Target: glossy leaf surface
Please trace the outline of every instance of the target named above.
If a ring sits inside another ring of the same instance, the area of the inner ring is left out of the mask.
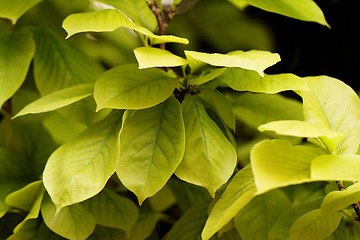
[[[186,65],[187,63],[188,62],[184,59],[171,53],[169,51],[157,48],[147,47],[139,47],[141,48],[136,48],[134,51],[136,58],[139,64],[139,69],[149,68],[154,67],[172,67]]]

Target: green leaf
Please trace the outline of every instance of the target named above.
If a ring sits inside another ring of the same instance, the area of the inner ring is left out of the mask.
[[[155,30],[157,26],[157,21],[155,16],[146,3],[146,1],[140,0],[120,0],[122,1],[114,0],[97,0],[100,2],[113,6],[118,9],[136,23],[141,25],[151,30]]]
[[[28,173],[30,165],[25,159],[21,157],[11,153],[5,149],[0,147],[0,184],[19,183],[23,183],[25,182],[28,175]]]
[[[30,220],[25,222],[22,228],[18,231],[14,232],[14,234],[9,237],[8,240],[35,240],[33,239],[40,240],[63,240],[65,239],[51,231],[45,224],[42,220],[38,219],[32,219]]]
[[[280,57],[278,54],[272,53],[265,51],[253,50],[245,52],[240,50],[232,52],[226,54],[221,54],[215,53],[211,54],[199,52],[191,51],[185,51],[185,55],[201,61],[214,66],[226,67],[235,68],[242,68],[256,71],[260,76],[264,76],[264,70],[269,67],[280,61]]]
[[[118,162],[119,154],[119,134],[121,123],[122,112],[115,111],[103,120],[89,127],[77,137],[66,143],[59,148],[52,154],[47,163],[43,175],[45,187],[47,190],[58,210],[68,205],[83,201],[95,195],[101,191],[110,177],[115,171]]]
[[[256,128],[260,125],[273,121],[286,119],[289,120],[302,120],[302,107],[301,103],[295,100],[283,97],[284,96],[278,95],[244,93],[229,100],[232,102],[234,115],[247,125],[251,127]]]
[[[157,222],[161,219],[164,218],[164,215],[160,213],[154,212],[150,212],[148,213],[144,213],[139,215],[139,218],[133,227],[132,227],[130,235],[129,240],[143,240],[148,238],[154,230],[156,227]]]
[[[360,155],[351,154],[347,154],[338,156],[334,155],[325,155],[319,156],[314,159],[311,164],[311,178],[315,180],[329,180],[360,181]]]
[[[233,172],[236,164],[236,152],[233,146],[223,134],[217,125],[210,119],[202,105],[190,95],[186,95],[182,105],[185,128],[185,150],[184,157],[177,169],[175,173],[180,179],[193,184],[205,187],[209,192],[211,196],[215,196],[215,191],[227,181]]]
[[[47,95],[31,103],[25,107],[18,113],[14,117],[22,116],[22,115],[38,113],[52,111],[57,109],[71,104],[89,96],[93,93],[94,83],[90,83],[88,84],[82,84],[60,90]]]
[[[323,215],[326,215],[336,211],[341,210],[349,206],[354,203],[359,201],[360,197],[360,183],[355,183],[346,189],[342,191],[332,191],[326,195],[321,205],[321,210],[322,208]]]
[[[210,239],[212,235],[213,235],[229,222],[238,212],[248,204],[255,195],[256,190],[253,177],[252,171],[249,164],[236,174],[227,187],[219,200],[215,204],[210,213],[209,217],[206,222],[205,226],[202,233],[202,239],[205,240]]]
[[[10,206],[13,207],[23,210],[26,212],[30,211],[33,205],[35,200],[43,188],[43,184],[41,180],[37,181],[29,184],[23,188],[16,191],[8,195],[5,199],[5,203]]]
[[[215,111],[221,118],[227,126],[234,130],[235,128],[235,117],[233,113],[232,106],[228,99],[221,93],[219,91],[210,89],[199,89],[201,93],[196,96],[200,97],[205,102],[205,106],[214,109]]]
[[[295,240],[301,240],[305,239],[310,240],[316,240],[323,239],[329,236],[336,229],[339,224],[342,217],[342,213],[338,211],[330,214],[326,216],[323,215],[321,209],[317,209],[307,213],[303,215],[295,221],[290,230],[290,239]]]
[[[33,219],[37,219],[39,215],[42,201],[45,191],[45,187],[44,189],[43,185],[41,180],[41,188],[37,193],[37,194],[34,199],[30,210],[28,214],[21,223],[18,224],[14,229],[14,233],[22,232],[20,231],[24,229],[27,224],[27,223]]]
[[[270,75],[264,74],[264,76],[260,76],[257,72],[244,69],[234,68],[229,68],[221,75],[215,80],[221,83],[224,83],[234,90],[239,91],[245,91],[266,93],[270,93],[270,94],[288,90],[307,90],[306,80],[297,76],[293,74],[284,74]]]
[[[68,32],[67,38],[77,33],[84,32],[100,32],[113,31],[120,27],[125,27],[150,37],[152,44],[157,44],[167,42],[173,42],[185,44],[188,44],[188,40],[184,38],[168,35],[159,36],[154,34],[147,29],[141,26],[134,23],[130,20],[123,14],[119,11],[115,9],[105,9],[103,10],[85,13],[81,13],[73,14],[69,16],[65,19],[63,23],[63,28]]]
[[[311,181],[310,174],[310,167],[312,160],[323,153],[321,149],[307,146],[292,146],[288,140],[264,140],[254,146],[251,152],[251,164],[253,171],[258,194],[266,192],[272,189]]]
[[[58,213],[56,207],[52,202],[49,196],[45,195],[41,206],[41,210],[42,216],[46,225],[54,232],[59,235],[66,238],[74,240],[85,240],[94,230],[96,225],[96,221],[94,217],[88,213],[84,207],[79,204],[77,204],[65,207]]]
[[[117,228],[125,231],[129,234],[131,229],[137,220],[139,213],[137,208],[135,204],[130,200],[126,198],[120,196],[108,190],[104,190],[98,194],[90,199],[86,200],[82,205],[91,215],[95,217],[97,224],[99,224],[108,227]]]
[[[38,3],[42,1],[43,0],[14,0],[10,1],[6,0],[0,0],[0,18],[6,18],[11,20],[13,24],[16,24],[17,20],[27,11],[32,7]]]
[[[339,138],[340,134],[330,129],[326,128],[321,125],[309,122],[292,120],[288,121],[284,120],[282,121],[276,121],[265,124],[258,127],[259,131],[263,132],[264,131],[273,131],[281,135],[286,135],[290,136],[303,137],[303,138],[307,137],[314,138],[324,136],[330,138]]]
[[[186,65],[187,61],[181,57],[177,56],[166,50],[161,49],[157,48],[147,47],[139,47],[134,50],[135,55],[137,60],[139,64],[139,69],[149,68],[154,67],[172,67]]]
[[[269,0],[246,0],[247,3],[254,6],[262,9],[266,11],[272,12],[287,16],[293,18],[305,21],[316,22],[329,27],[321,10],[316,4],[313,0],[299,0],[295,1],[279,0],[275,1]],[[236,2],[240,2],[240,5],[244,0],[232,0],[236,5]]]
[[[304,214],[308,212],[319,208],[320,202],[318,201],[312,201],[314,202],[305,203],[292,208],[288,209],[285,211],[283,213],[276,221],[273,225],[269,233],[269,235],[268,239],[271,240],[288,239],[289,235],[289,231],[291,227],[296,220],[298,218]]]
[[[47,95],[53,92],[76,85],[88,83],[94,83],[103,71],[104,71],[101,65],[93,61],[73,46],[69,44],[63,39],[47,30],[40,28],[33,28],[34,37],[36,44],[36,51],[34,59],[34,73],[36,85],[42,96]],[[63,114],[67,117],[88,125],[92,123],[96,117],[95,110],[96,106],[94,100],[90,98],[88,98],[59,110]]]
[[[35,45],[30,32],[26,31],[21,31],[17,32],[13,32],[6,34],[1,34],[0,37],[0,108],[4,104],[6,100],[13,96],[20,87],[24,81],[26,76],[32,59],[34,55],[35,49]],[[2,4],[7,4],[8,1],[0,0],[0,14],[4,10]],[[20,4],[21,1],[16,1]],[[12,3],[8,6],[12,5]]]
[[[120,151],[121,153],[119,163],[116,172],[125,187],[126,187],[136,194],[140,204],[148,197],[152,196],[164,186],[179,164],[183,156],[185,141],[184,124],[182,120],[181,105],[173,96],[164,102],[151,108],[133,111],[127,111],[124,115],[123,125],[120,134]]]
[[[243,240],[259,240],[268,239],[270,231],[272,227],[276,221],[285,211],[291,207],[291,203],[284,193],[279,190],[274,190],[263,195],[258,196],[251,200],[249,204],[244,208],[235,216],[234,221],[235,226],[239,234]]]
[[[340,154],[349,153],[356,153],[360,143],[360,101],[356,93],[348,86],[344,83],[336,79],[325,76],[320,76],[316,77],[310,77],[306,78],[307,85],[309,91],[300,91],[299,93],[303,99],[304,117],[305,121],[318,124],[342,134],[342,136],[335,149],[328,149],[332,152]],[[326,139],[321,139],[326,146]]]
[[[201,239],[200,236],[207,217],[208,206],[207,202],[202,202],[197,205],[186,212],[184,214],[174,225],[165,237],[165,240],[170,240],[174,239],[178,240]]]
[[[124,65],[116,67],[104,73],[95,84],[94,96],[97,103],[97,110],[104,108],[131,109],[141,109],[151,107],[164,101],[172,94],[177,85],[178,81],[174,76],[174,75],[155,68],[139,70],[135,64],[131,64],[129,65]]]
[[[206,70],[204,71],[199,75],[190,76],[190,78],[188,80],[189,85],[201,85],[214,79],[221,75],[227,68],[216,68],[218,69],[214,69],[206,71]]]

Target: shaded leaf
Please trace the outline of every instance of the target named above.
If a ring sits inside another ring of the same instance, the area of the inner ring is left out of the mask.
[[[219,200],[215,204],[210,213],[209,217],[206,222],[205,226],[202,232],[202,240],[210,239],[210,237],[218,231],[224,226],[243,208],[255,197],[256,188],[254,182],[252,171],[249,164],[236,174],[227,187]]]
[[[245,52],[240,50],[232,52],[226,54],[221,54],[215,53],[211,54],[199,52],[191,51],[185,51],[185,55],[214,66],[226,67],[235,68],[242,68],[256,71],[260,76],[264,76],[264,70],[269,67],[280,61],[280,57],[278,54],[274,54],[266,51],[253,50]]]
[[[185,140],[184,125],[182,118],[181,107],[178,101],[172,97],[160,104],[148,109],[132,111],[127,111],[124,116],[123,125],[120,134],[120,151],[121,153],[119,163],[116,172],[123,184],[129,189],[135,193],[138,198],[140,204],[148,197],[152,196],[164,186],[179,164],[182,158],[184,151]]]
[[[115,171],[118,162],[119,154],[119,133],[121,125],[122,112],[116,111],[103,120],[89,127],[77,137],[66,143],[59,148],[52,154],[47,163],[44,172],[44,184],[58,210],[68,205],[83,201],[95,195],[101,191],[110,177]]]
[[[0,108],[4,104],[6,100],[13,96],[20,87],[24,81],[26,76],[32,59],[34,55],[35,49],[35,45],[30,32],[22,30],[24,31],[13,32],[6,34],[1,34],[0,37]],[[5,0],[0,0],[0,17],[3,10],[8,10],[11,12],[9,8],[13,8],[13,3]],[[21,6],[21,1],[17,1]],[[7,6],[1,6],[3,5],[9,5]]]
[[[126,198],[120,196],[108,190],[104,190],[98,194],[90,199],[86,200],[82,205],[87,209],[90,214],[95,217],[97,224],[105,226],[114,228],[118,228],[125,231],[129,234],[131,229],[135,223],[139,215],[138,210],[135,204],[130,200]]]
[[[54,232],[59,235],[66,238],[74,240],[85,240],[94,230],[96,225],[96,221],[94,217],[87,212],[84,207],[79,204],[69,206],[62,208],[60,212],[56,213],[57,210],[55,205],[52,202],[49,196],[45,195],[41,206],[41,210],[42,216],[46,225]]]
[[[22,115],[38,113],[51,111],[71,104],[89,96],[93,93],[94,83],[90,83],[88,84],[82,84],[60,90],[49,94],[31,103],[25,107],[18,113],[14,117],[22,116]]]
[[[254,146],[251,152],[251,164],[255,179],[255,183],[258,190],[258,194],[266,192],[272,189],[311,181],[310,172],[310,168],[312,160],[323,153],[321,149],[307,146],[292,146],[289,141],[283,140],[264,140]]]
[[[323,239],[329,236],[336,229],[339,224],[342,217],[342,213],[338,211],[325,216],[322,214],[321,209],[316,209],[305,214],[298,218],[292,226],[290,230],[290,239],[295,240],[301,240],[305,239],[310,240],[316,240]]]
[[[69,44],[63,39],[47,30],[40,28],[33,28],[34,39],[36,43],[36,51],[34,59],[34,73],[36,85],[42,96],[47,95],[53,92],[76,85],[95,82],[96,80],[104,70],[101,65],[93,61],[73,46]],[[96,106],[94,100],[90,98],[88,98],[59,110],[63,114],[69,118],[80,122],[86,125],[90,124],[97,119],[95,111]]]
[[[178,82],[174,75],[155,68],[139,70],[135,64],[131,64],[129,65],[124,65],[116,67],[106,72],[100,77],[95,86],[94,95],[97,105],[97,109],[107,108],[128,109],[139,109],[151,107],[164,101],[170,96],[176,87]]]
[[[184,158],[176,170],[175,174],[181,179],[187,182],[204,187],[208,190],[211,196],[215,196],[215,191],[227,181],[233,172],[236,164],[236,152],[234,147],[224,135],[216,124],[210,119],[202,105],[190,95],[187,95],[182,103],[182,108],[185,127],[185,149]]]
[[[260,195],[251,200],[249,204],[244,208],[235,216],[234,221],[235,226],[239,234],[243,240],[259,240],[268,239],[272,227],[276,221],[285,211],[291,207],[290,202],[284,193],[279,190],[274,190],[263,195]]]
[[[120,27],[125,27],[150,37],[153,44],[157,44],[167,42],[174,42],[178,43],[189,44],[187,39],[174,36],[170,35],[165,35],[159,36],[154,34],[147,29],[141,26],[134,23],[130,20],[123,14],[119,11],[115,9],[105,9],[103,10],[85,13],[81,13],[73,14],[69,16],[65,19],[63,23],[63,28],[68,32],[67,38],[77,33],[84,32],[100,32],[113,31]]]
[[[139,47],[134,50],[135,55],[137,60],[139,64],[139,69],[149,68],[154,67],[172,67],[186,65],[187,61],[179,56],[175,55],[170,52],[169,51],[157,48],[147,47]]]
[[[189,80],[188,81],[189,85],[200,85],[210,81],[221,75],[227,68],[216,68],[218,69],[214,69],[206,71],[206,70],[201,73],[200,75],[196,75],[190,76]]]

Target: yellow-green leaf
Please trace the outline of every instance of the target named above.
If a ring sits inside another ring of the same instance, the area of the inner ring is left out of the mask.
[[[103,10],[85,13],[81,13],[73,14],[69,16],[65,19],[63,23],[63,28],[68,32],[67,38],[77,33],[84,32],[100,32],[113,31],[120,27],[125,27],[150,37],[153,44],[157,44],[167,42],[173,42],[185,44],[188,44],[188,40],[184,38],[168,35],[159,36],[154,34],[149,30],[141,26],[134,23],[118,10],[114,9],[105,9]]]
[[[16,24],[17,20],[28,10],[35,5],[42,1],[43,0],[0,0],[0,18],[6,18],[11,20],[13,24]]]
[[[154,67],[172,67],[186,65],[187,61],[181,57],[177,56],[166,50],[161,49],[157,48],[147,47],[139,47],[134,50],[135,55],[137,60],[139,64],[139,69],[149,68]]]
[[[243,51],[239,50],[237,51],[231,52],[227,54],[211,53],[213,54],[191,51],[185,51],[185,55],[201,61],[214,66],[226,67],[241,68],[252,70],[256,71],[260,76],[264,76],[264,70],[269,67],[280,61],[280,57],[278,54],[265,51],[253,50],[247,51]]]

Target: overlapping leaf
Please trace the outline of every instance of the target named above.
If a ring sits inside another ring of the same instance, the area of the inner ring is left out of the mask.
[[[350,154],[347,154],[338,156],[334,155],[325,155],[319,156],[314,159],[311,164],[311,178],[315,180],[333,180],[338,181],[336,180],[353,181],[360,181],[360,155]]]
[[[316,4],[313,0],[301,0],[293,1],[279,0],[275,1],[269,0],[245,0],[249,4],[267,11],[276,13],[301,20],[306,21],[316,22],[326,26],[329,26],[326,21],[324,16],[320,8]],[[244,0],[235,0],[231,0],[235,5],[244,6]]]
[[[236,174],[227,187],[219,200],[215,204],[210,213],[209,217],[206,222],[205,226],[202,232],[202,240],[210,239],[210,237],[218,231],[224,226],[244,207],[255,197],[256,188],[254,182],[253,175],[251,169],[249,165],[243,169]]]
[[[164,101],[171,95],[176,87],[178,82],[174,75],[155,68],[139,70],[135,63],[128,65],[122,65],[114,68],[106,72],[100,77],[95,86],[94,95],[97,105],[97,109],[107,108],[128,109],[141,109],[151,107]]]
[[[60,90],[44,96],[37,100],[24,107],[14,118],[22,115],[38,113],[51,111],[71,104],[89,96],[93,93],[94,83],[90,83],[88,84],[82,84],[67,88]]]
[[[297,76],[293,74],[285,74],[269,75],[265,74],[261,77],[257,72],[244,69],[236,68],[229,68],[221,75],[215,80],[221,83],[224,83],[234,90],[239,91],[246,91],[255,92],[270,93],[270,94],[288,90],[307,90],[306,80]]]
[[[139,64],[139,69],[149,68],[154,67],[172,67],[186,65],[187,61],[181,57],[177,56],[166,50],[161,49],[157,48],[147,47],[139,47],[134,50],[135,55],[137,60]]]
[[[36,45],[36,51],[34,59],[34,74],[37,87],[42,96],[47,95],[53,92],[76,85],[95,82],[103,71],[102,66],[93,61],[82,53],[76,48],[66,42],[66,41],[45,29],[38,28],[34,28],[33,32]],[[95,103],[92,99],[88,98],[59,110],[63,114],[71,119],[78,121],[87,125],[91,124],[96,119],[95,108]]]
[[[232,52],[226,54],[221,54],[215,53],[211,54],[199,52],[191,51],[185,51],[185,55],[208,64],[215,66],[227,67],[232,68],[241,68],[256,71],[260,76],[264,76],[264,70],[269,67],[280,61],[280,55],[276,54],[265,51],[252,50],[246,52],[240,50]]]
[[[69,16],[64,20],[63,24],[63,28],[67,31],[68,35],[67,38],[77,33],[84,32],[98,32],[113,31],[120,27],[124,27],[128,28],[145,35],[151,39],[153,44],[157,44],[167,42],[175,42],[179,43],[188,44],[188,40],[186,39],[170,35],[166,35],[160,36],[154,34],[147,29],[141,26],[134,23],[118,10],[114,9],[105,9],[103,10],[85,13],[81,13],[73,14]]]
[[[341,137],[337,145],[334,149],[328,149],[332,152],[340,154],[345,153],[356,153],[360,143],[360,101],[356,93],[348,86],[344,83],[336,79],[325,76],[320,76],[316,77],[309,77],[305,79],[308,87],[308,91],[299,91],[299,93],[303,99],[304,117],[305,121],[318,124],[337,132],[341,133]],[[327,145],[327,139],[320,139]]]
[[[293,225],[290,230],[290,239],[295,240],[301,240],[305,239],[310,240],[316,240],[323,239],[329,236],[336,229],[339,224],[342,217],[342,213],[338,211],[332,213],[326,216],[323,215],[321,209],[316,209],[305,214],[298,218]]]
[[[310,168],[312,160],[323,153],[322,149],[305,146],[292,146],[287,140],[264,140],[253,147],[251,154],[251,164],[253,171],[257,188],[259,193],[263,193],[275,188],[311,181]]]
[[[43,0],[14,0],[10,1],[6,0],[0,0],[0,18],[6,18],[11,20],[13,24],[16,24],[17,20],[28,10],[35,5],[42,1]]]
[[[132,111],[127,111],[124,116],[123,125],[120,135],[120,160],[116,171],[123,184],[137,195],[140,204],[148,197],[152,196],[164,186],[179,164],[183,156],[185,141],[184,124],[182,120],[181,106],[175,98],[172,97],[160,104],[148,109]]]
[[[94,217],[86,211],[84,207],[79,204],[68,206],[63,208],[60,212],[56,213],[57,211],[56,206],[52,202],[49,196],[45,194],[41,207],[41,213],[45,223],[52,231],[59,235],[68,239],[77,240],[85,240],[94,230],[96,225],[96,221]]]
[[[18,32],[14,32],[7,34],[1,34],[0,37],[0,109],[4,102],[8,99],[13,96],[20,87],[25,79],[32,59],[34,55],[35,49],[35,45],[30,32],[26,31],[20,31]],[[0,14],[4,10],[1,5],[8,1],[4,1],[0,0]],[[9,2],[9,6],[13,4]]]
[[[187,95],[182,103],[183,113],[185,128],[185,153],[183,159],[175,173],[180,179],[206,188],[213,197],[217,189],[227,181],[233,172],[236,164],[236,152],[233,146],[223,134],[217,125],[210,119],[202,105],[195,99],[191,95]]]
[[[258,196],[251,200],[251,202],[245,207],[235,216],[234,221],[236,228],[240,235],[243,240],[259,240],[268,239],[270,231],[272,227],[276,221],[285,211],[291,207],[291,203],[285,194],[279,190],[275,190]]]
[[[116,111],[100,122],[98,122],[88,128],[78,136],[60,147],[52,154],[48,161],[44,171],[44,184],[58,210],[68,205],[83,201],[99,193],[105,185],[110,176],[114,173],[118,162],[119,154],[119,134],[121,123],[122,112]]]

